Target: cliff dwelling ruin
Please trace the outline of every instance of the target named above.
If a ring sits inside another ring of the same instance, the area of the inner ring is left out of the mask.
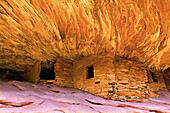
[[[40,72],[35,70],[37,67],[41,67],[38,61],[35,66],[29,73],[29,78],[24,77],[26,73],[22,73],[21,76],[29,81],[45,83],[51,83],[63,87],[71,87],[83,90],[97,96],[107,99],[117,100],[122,101],[137,102],[141,102],[145,99],[152,97],[158,97],[158,91],[163,88],[167,88],[163,73],[157,71],[157,75],[150,71],[140,63],[123,57],[110,55],[111,54],[101,53],[103,54],[92,55],[74,60],[74,61],[59,57],[56,58],[56,61],[52,67],[55,70],[48,70],[45,74],[41,75],[44,71]],[[49,74],[53,75],[52,72],[56,74],[53,76],[48,76]],[[41,74],[35,75],[38,73],[37,72]]]
[[[126,102],[142,102],[150,98],[159,98],[161,91],[170,91],[170,14],[170,0],[24,0],[20,1],[14,0],[0,0],[0,77],[2,81],[11,80],[18,80],[35,84],[48,85],[52,84],[59,87],[74,88],[104,99]]]

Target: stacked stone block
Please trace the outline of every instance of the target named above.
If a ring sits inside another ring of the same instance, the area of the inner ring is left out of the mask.
[[[81,59],[75,61],[74,64],[74,87],[80,89],[81,89],[95,95],[105,98],[111,98],[112,91],[113,89],[109,82],[113,82],[115,78],[113,73],[110,73],[113,68],[113,57],[109,55],[103,54],[101,55],[92,55],[88,57],[85,57]],[[90,66],[93,65],[94,69],[94,78],[87,79],[86,77],[87,75],[87,70],[88,66]],[[110,80],[108,76],[111,76],[111,78]]]
[[[113,58],[112,56],[102,55],[94,55],[92,56],[83,58],[78,60],[74,62],[74,87],[91,93],[104,98],[109,99],[124,101],[131,101],[140,102],[145,98],[149,97],[149,92],[148,88],[145,83],[147,82],[147,73],[146,69],[142,66],[142,64],[124,58],[118,57]],[[87,65],[93,65],[94,67],[94,78],[88,79],[86,79],[87,70],[85,69],[89,66]]]
[[[73,62],[70,60],[69,60],[62,58],[59,57],[56,59],[56,63],[54,64],[55,80],[54,84],[58,85],[58,86],[73,87]]]
[[[141,64],[131,60],[119,57],[113,57],[114,55],[105,54],[101,54],[99,55],[93,55],[86,57],[81,58],[76,60],[73,62],[69,60],[58,58],[55,65],[56,84],[60,86],[72,87],[77,88],[95,95],[98,96],[108,99],[123,101],[127,101],[140,102],[144,99],[149,97],[150,95],[148,88],[146,84],[147,80],[147,72],[145,68]],[[92,78],[87,78],[88,71],[87,70],[89,66],[93,66],[94,77]]]
[[[134,61],[128,60],[124,58],[116,57],[114,61],[114,66],[115,68],[114,72],[116,75],[116,82],[114,86],[115,90],[114,89],[114,94],[112,98],[113,100],[128,101],[132,101],[139,102],[148,97],[149,97],[149,91],[147,85],[146,87],[147,77],[147,72],[145,68],[141,66],[143,65]]]

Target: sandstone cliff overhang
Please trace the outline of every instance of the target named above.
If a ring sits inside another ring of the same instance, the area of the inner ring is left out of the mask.
[[[19,1],[15,0],[1,0],[0,3],[0,67],[17,71],[29,71],[35,63],[37,61],[41,61],[44,63],[43,67],[49,68],[46,62],[54,62],[55,58],[58,56],[73,60],[92,54],[104,53],[104,52],[125,57],[129,59],[136,60],[143,63],[146,66],[164,70],[170,67],[170,39],[169,37],[170,31],[169,27],[170,23],[170,0],[95,0],[23,0]]]

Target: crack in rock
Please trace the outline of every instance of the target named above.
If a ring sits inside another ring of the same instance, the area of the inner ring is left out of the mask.
[[[30,105],[35,102],[23,102],[19,103],[7,102],[0,100],[0,104],[9,105],[9,106],[18,107],[22,107],[28,105]]]
[[[90,101],[90,100],[85,99],[85,101],[86,101],[92,104],[99,105],[103,105],[103,104]]]
[[[13,84],[13,86],[20,90],[21,91],[25,91],[17,85]]]
[[[66,94],[64,93],[59,91],[51,90],[49,90],[55,93],[61,93]]]
[[[149,112],[160,113],[164,113],[166,112],[162,112],[157,110],[149,110]]]
[[[58,109],[55,109],[51,111],[59,111],[63,113],[66,113],[62,110]]]

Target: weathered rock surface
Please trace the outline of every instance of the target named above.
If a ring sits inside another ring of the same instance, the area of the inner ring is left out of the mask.
[[[39,76],[41,72],[41,62],[39,61],[37,61],[30,71],[25,73],[21,73],[20,76],[26,80],[34,82],[36,82],[40,80],[40,77]]]
[[[9,113],[13,112],[17,113],[22,112],[32,112],[57,113],[76,113],[117,113],[121,112],[126,113],[146,113],[150,112],[169,113],[170,111],[170,93],[168,92],[161,92],[162,95],[163,93],[163,97],[150,99],[145,101],[141,103],[123,102],[108,100],[103,99],[99,97],[94,96],[85,92],[75,89],[58,87],[54,85],[50,84],[35,84],[27,82],[13,81],[4,81],[0,80],[0,112],[3,113]]]
[[[44,61],[54,61],[56,56],[59,56],[74,60],[80,57],[87,56],[90,54],[96,54],[104,52],[112,53],[118,55],[137,60],[148,66],[159,68],[164,70],[170,67],[170,39],[169,37],[170,31],[169,27],[170,23],[170,0],[47,0],[24,0],[20,1],[16,0],[1,0],[0,3],[0,68],[5,68],[18,71],[29,71],[37,60]]]

